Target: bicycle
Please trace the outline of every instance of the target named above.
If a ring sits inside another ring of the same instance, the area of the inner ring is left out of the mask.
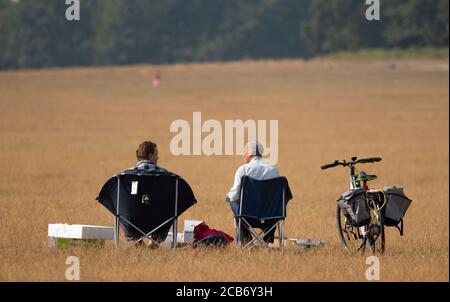
[[[383,254],[385,250],[385,227],[383,221],[383,210],[387,203],[387,196],[383,190],[373,189],[369,189],[367,182],[377,179],[377,175],[370,175],[363,171],[358,172],[355,166],[359,164],[380,162],[382,158],[376,157],[359,159],[353,156],[350,161],[343,160],[342,162],[337,160],[335,162],[321,166],[323,170],[339,166],[350,168],[350,189],[340,197],[336,210],[336,221],[341,242],[344,247],[353,255],[360,251],[364,252],[368,242],[373,253]]]

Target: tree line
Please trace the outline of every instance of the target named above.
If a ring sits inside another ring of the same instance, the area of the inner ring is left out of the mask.
[[[368,6],[365,0],[120,0],[80,0],[80,21],[66,21],[65,14],[68,7],[64,0],[0,0],[0,69],[35,68],[58,66],[80,66],[149,63],[153,64],[200,61],[223,61],[245,59],[309,57],[340,51],[353,51],[369,48],[448,47],[449,0],[380,0],[380,21],[369,21],[364,17]]]

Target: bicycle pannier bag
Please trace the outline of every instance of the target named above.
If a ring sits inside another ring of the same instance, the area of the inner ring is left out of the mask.
[[[369,224],[370,220],[370,214],[369,209],[367,205],[365,191],[361,187],[356,189],[352,189],[342,194],[339,200],[338,199],[338,204],[341,209],[343,213],[351,223],[352,225],[357,227]]]
[[[402,188],[392,187],[384,188],[384,192],[386,193],[387,197],[387,204],[383,211],[382,219],[385,226],[396,226],[400,223],[409,207],[412,201],[405,195]]]

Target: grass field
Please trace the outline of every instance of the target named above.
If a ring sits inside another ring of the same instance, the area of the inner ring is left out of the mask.
[[[161,281],[365,281],[366,259],[369,253],[352,257],[341,249],[335,225],[335,200],[348,186],[347,171],[342,168],[322,171],[320,165],[338,159],[354,157],[381,156],[382,163],[367,166],[366,170],[379,176],[373,185],[380,187],[387,185],[402,186],[413,202],[405,221],[405,236],[401,238],[396,230],[387,230],[387,252],[381,259],[381,281],[449,281],[449,77],[448,60],[316,60],[310,61],[288,60],[217,64],[195,64],[167,66],[145,66],[0,72],[0,209],[0,281],[65,281],[66,257],[72,255],[80,257],[81,281],[134,280]],[[221,251],[133,249],[116,254],[111,243],[100,249],[69,248],[60,251],[47,248],[47,224],[58,223],[111,225],[113,218],[95,199],[103,183],[114,174],[135,164],[134,153],[139,142],[149,138],[159,144],[160,165],[183,176],[192,186],[199,202],[180,218],[181,226],[184,219],[204,219],[210,226],[234,235],[231,211],[223,199],[232,183],[234,174],[242,159],[238,156],[172,156],[168,145],[174,134],[169,132],[170,123],[178,118],[192,122],[193,111],[201,111],[203,120],[279,120],[279,169],[289,180],[294,197],[289,205],[285,231],[288,237],[327,240],[326,246],[316,251],[305,253],[290,244],[283,253],[271,250],[243,251],[233,245]],[[163,72],[162,85],[156,90],[151,85],[151,78],[158,68]]]

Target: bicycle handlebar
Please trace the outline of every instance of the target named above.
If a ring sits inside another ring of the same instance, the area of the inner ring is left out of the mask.
[[[370,158],[360,159],[355,162],[355,164],[358,163],[369,163],[378,162],[382,160],[380,157],[374,157]]]
[[[332,163],[321,166],[321,169],[325,170],[326,169],[330,168],[335,167],[340,164],[339,163],[337,160],[333,163]]]
[[[323,165],[322,167],[321,165],[321,169],[325,170],[326,169],[332,168],[340,165],[345,166],[353,166],[360,163],[371,163],[378,162],[382,160],[382,158],[378,157],[372,157],[370,158],[365,158],[357,160],[355,159],[349,162],[346,161],[340,162],[337,160],[333,163]]]

